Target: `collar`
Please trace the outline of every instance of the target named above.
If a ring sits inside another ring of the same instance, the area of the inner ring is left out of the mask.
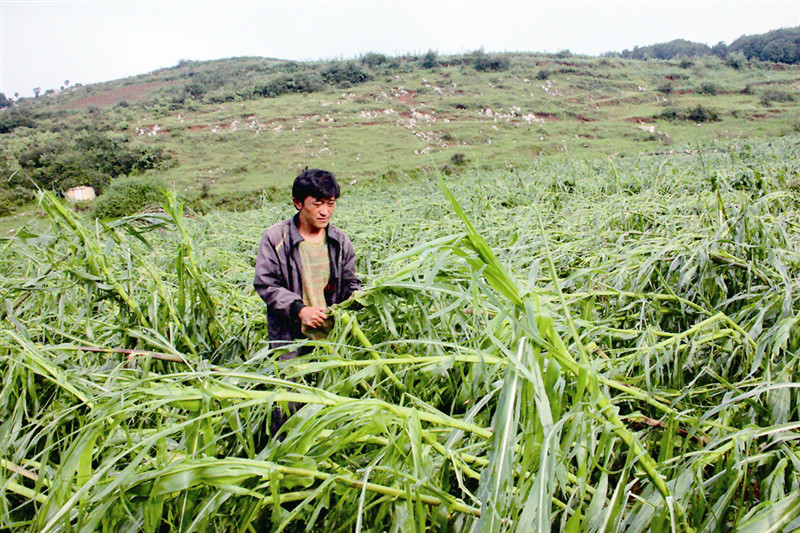
[[[292,218],[289,227],[289,231],[292,243],[298,243],[305,240],[300,233],[298,224],[299,218],[299,214],[295,214]],[[340,241],[336,227],[329,223],[326,229],[326,237],[329,241],[332,240],[339,243]]]

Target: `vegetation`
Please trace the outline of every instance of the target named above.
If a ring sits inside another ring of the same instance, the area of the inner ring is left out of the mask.
[[[66,209],[50,192],[39,196],[52,227],[46,232],[22,232],[3,241],[0,257],[0,462],[0,529],[15,531],[263,531],[791,531],[800,526],[799,393],[800,371],[800,267],[800,136],[701,145],[666,153],[590,161],[574,158],[543,160],[535,168],[485,172],[474,170],[446,180],[407,179],[344,192],[336,221],[353,237],[366,287],[355,304],[335,308],[335,331],[308,356],[287,362],[267,349],[264,307],[251,287],[254,252],[263,229],[292,212],[287,200],[244,213],[218,213],[187,220],[173,192],[164,197],[163,211],[99,223]],[[275,438],[265,434],[271,415],[291,402],[300,407]]]
[[[800,529],[800,303],[800,114],[797,67],[763,62],[789,60],[796,28],[707,47],[683,40],[634,50],[642,60],[555,54],[386,55],[370,53],[349,61],[303,63],[259,58],[193,62],[110,83],[36,91],[35,99],[0,99],[0,209],[5,214],[28,208],[35,197],[44,218],[40,226],[21,216],[0,241],[0,525],[2,531],[589,531],[791,531]],[[308,356],[286,362],[268,348],[264,308],[251,286],[255,249],[264,228],[291,215],[287,183],[305,165],[332,168],[345,186],[336,222],[353,237],[366,290],[332,312],[337,326]],[[104,193],[87,209],[70,209],[58,197],[63,189],[87,183]],[[293,412],[277,437],[267,429],[279,411]]]
[[[165,182],[154,176],[135,176],[113,181],[106,192],[94,203],[93,215],[101,219],[121,217],[138,212],[148,205],[154,204],[159,205],[163,197],[163,192],[168,188]]]
[[[437,56],[436,52],[430,49],[422,58],[420,62],[420,68],[427,69],[433,69],[438,65]]]
[[[701,105],[697,105],[696,107],[685,111],[680,111],[673,108],[667,108],[654,118],[658,118],[675,121],[676,120],[684,120],[696,123],[713,122],[719,120],[719,116],[715,111],[708,109]]]
[[[655,59],[668,60],[683,56],[684,57],[712,55],[711,48],[704,44],[693,42],[683,39],[678,39],[664,43],[657,43],[652,45],[641,47],[636,47],[632,50],[626,50],[620,53],[620,57],[644,60],[645,59]]]
[[[740,54],[743,59],[765,61],[778,63],[795,64],[800,63],[800,27],[773,30],[764,34],[745,36],[738,38],[729,45],[722,42],[710,47],[706,44],[693,42],[682,39],[640,47],[635,47],[631,50],[625,50],[619,54],[620,57],[640,60],[655,59],[668,60],[683,57],[687,58],[712,55],[722,58],[734,56],[734,62],[739,60],[735,57]],[[616,55],[610,52],[610,56]]]
[[[757,59],[761,61],[767,61],[794,64],[800,63],[800,27],[795,27],[770,31],[765,34],[747,36],[743,36],[732,42],[728,49],[728,53],[742,53],[747,59]]]
[[[501,71],[509,69],[510,61],[508,57],[504,55],[490,55],[486,54],[481,50],[473,53],[472,60],[476,71]]]
[[[93,186],[100,194],[113,178],[141,173],[147,170],[159,167],[168,157],[159,147],[141,146],[130,146],[126,139],[119,140],[96,132],[88,132],[75,139],[64,136],[51,137],[48,143],[31,142],[29,148],[21,153],[18,160],[23,173],[30,177],[32,183],[42,189],[65,190],[71,187],[83,185]]]
[[[0,134],[4,134],[9,133],[19,127],[34,128],[36,124],[33,118],[33,114],[29,109],[23,108],[15,108],[4,112],[0,116]]]
[[[283,189],[306,164],[333,169],[344,181],[364,184],[390,174],[413,174],[436,168],[448,174],[458,169],[449,162],[456,153],[485,168],[530,168],[541,158],[631,156],[643,151],[658,152],[667,145],[792,134],[798,125],[800,101],[789,97],[797,92],[798,68],[745,60],[733,66],[714,57],[649,61],[580,57],[566,51],[556,54],[491,54],[479,51],[459,56],[441,56],[431,51],[421,56],[388,57],[374,52],[349,61],[299,63],[258,58],[239,58],[206,62],[181,61],[177,66],[130,79],[87,86],[72,83],[57,93],[19,101],[0,113],[0,169],[6,179],[0,181],[0,213],[7,215],[36,209],[29,200],[39,188],[59,193],[73,185],[91,185],[101,190],[117,176],[151,173],[176,186],[182,197],[194,203],[201,199],[214,206],[232,202],[230,197],[257,198],[268,187]],[[672,109],[685,120],[655,121]],[[711,114],[690,116],[698,108]]]

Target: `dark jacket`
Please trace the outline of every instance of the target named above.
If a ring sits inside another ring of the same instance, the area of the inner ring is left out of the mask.
[[[298,312],[303,307],[301,271],[298,244],[305,239],[299,233],[297,225],[297,216],[277,224],[266,230],[262,237],[257,254],[254,281],[254,288],[267,306],[268,328],[270,346],[274,348],[303,337]],[[342,302],[351,296],[353,292],[361,288],[361,282],[355,275],[355,255],[353,246],[350,240],[342,230],[330,224],[326,227],[328,252],[330,260],[330,280],[324,291],[327,304],[331,305]]]

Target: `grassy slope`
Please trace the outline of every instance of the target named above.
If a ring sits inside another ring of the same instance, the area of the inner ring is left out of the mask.
[[[671,64],[579,59],[556,61],[540,57],[516,56],[512,70],[500,73],[481,73],[463,66],[416,71],[372,81],[350,89],[200,107],[197,112],[143,117],[136,122],[140,127],[155,124],[169,132],[152,139],[174,152],[180,164],[164,175],[180,186],[197,188],[208,182],[212,194],[260,188],[266,184],[286,183],[305,165],[332,168],[345,180],[374,178],[392,170],[405,171],[444,164],[457,152],[475,162],[493,167],[529,165],[541,155],[568,153],[587,158],[660,149],[668,140],[657,132],[666,133],[677,146],[711,139],[783,134],[791,130],[799,115],[795,101],[768,109],[759,103],[759,95],[738,94],[749,83],[777,82],[789,88],[800,89],[800,70],[739,73],[722,66],[684,71]],[[723,119],[716,123],[656,122],[654,134],[643,129],[670,104],[681,110],[701,105],[717,111]],[[677,93],[669,98],[654,89],[668,76],[689,75],[674,85]],[[721,94],[705,97],[692,91],[706,80],[718,84]],[[566,71],[552,74],[547,81],[534,78],[541,68]]]
[[[477,72],[471,65],[443,66],[427,71],[409,64],[351,88],[224,103],[194,103],[188,107],[140,106],[136,103],[157,101],[162,91],[189,81],[191,73],[212,73],[274,64],[274,59],[244,58],[184,65],[121,81],[83,87],[45,98],[36,104],[41,110],[58,110],[64,128],[75,128],[82,123],[99,123],[133,141],[158,144],[173,154],[175,165],[162,174],[177,189],[193,197],[204,187],[213,196],[257,190],[270,185],[284,186],[306,165],[333,169],[346,182],[363,182],[391,173],[446,165],[457,152],[476,165],[493,168],[530,166],[541,157],[567,155],[590,158],[684,148],[707,140],[784,135],[797,129],[800,119],[800,101],[761,103],[765,90],[797,93],[800,89],[800,68],[753,65],[737,71],[714,59],[698,59],[691,67],[676,61],[637,61],[600,58],[513,54],[509,71]],[[684,111],[699,105],[715,111],[721,119],[717,122],[700,124],[652,119],[669,107]],[[46,143],[51,133],[20,128],[5,136],[7,155],[36,143]],[[697,91],[705,82],[714,84],[719,94],[706,96]],[[669,95],[657,89],[669,84],[673,90]],[[548,79],[536,79],[545,70]]]

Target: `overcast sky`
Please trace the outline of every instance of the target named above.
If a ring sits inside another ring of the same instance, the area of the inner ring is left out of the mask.
[[[258,56],[300,60],[351,58],[370,51],[390,54],[423,53],[432,48],[442,54],[469,52],[482,47],[485,51],[529,51],[552,52],[564,49],[592,55],[681,38],[711,44],[783,27],[800,26],[800,0],[726,1],[436,1],[415,1],[285,2],[257,0],[236,2],[140,1],[68,1],[0,0],[0,92],[31,97],[33,87],[58,88],[67,80],[85,84],[116,79],[172,66],[182,59],[203,60],[238,56]]]

